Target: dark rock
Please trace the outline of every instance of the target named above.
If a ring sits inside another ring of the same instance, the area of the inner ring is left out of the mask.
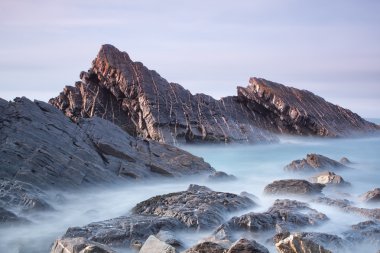
[[[142,245],[149,236],[157,234],[161,230],[176,231],[181,230],[186,228],[183,224],[176,219],[171,217],[163,217],[148,215],[134,215],[127,217],[120,217],[104,221],[91,223],[83,227],[70,227],[62,238],[74,238],[83,237],[89,240],[111,246],[120,247],[134,247],[137,245]]]
[[[351,229],[343,233],[343,235],[346,240],[351,242],[355,244],[361,244],[370,245],[375,248],[373,249],[378,249],[380,246],[380,222],[378,221],[369,220],[369,221],[360,222],[360,223],[351,226]]]
[[[365,120],[348,110],[332,104],[308,91],[300,90],[257,78],[250,78],[247,88],[237,87],[237,95],[216,100],[209,96],[202,94],[193,95],[187,90],[178,84],[168,82],[156,72],[147,68],[141,62],[133,62],[127,53],[122,52],[110,45],[103,45],[88,72],[84,72],[80,74],[81,81],[76,83],[75,87],[66,86],[60,95],[48,101],[61,110],[74,121],[95,116],[104,118],[117,124],[132,135],[137,135],[166,143],[187,142],[227,142],[236,141],[251,142],[274,141],[278,138],[272,133],[281,133],[303,135],[336,136],[345,136],[350,135],[354,132],[365,132],[378,130],[378,126]]]
[[[174,177],[189,176],[214,173],[214,169],[200,158],[180,149],[166,144],[162,144],[152,141],[139,139],[131,136],[117,126],[108,121],[96,117],[81,120],[77,124],[72,122],[57,109],[49,104],[37,101],[33,102],[25,98],[18,98],[13,102],[2,103],[0,113],[0,206],[17,206],[23,209],[44,210],[50,209],[47,199],[49,190],[62,190],[94,187],[107,184],[156,177]]]
[[[209,175],[208,179],[211,181],[227,181],[236,180],[236,177],[232,175],[230,175],[224,172],[220,171],[217,171],[213,173],[214,174]]]
[[[269,252],[265,247],[253,240],[248,240],[244,238],[242,238],[234,243],[229,249],[227,252],[228,253],[269,253]]]
[[[365,193],[360,196],[360,198],[363,202],[374,203],[379,203],[380,201],[380,188],[376,188],[372,190]]]
[[[91,241],[84,238],[67,238],[63,239],[59,239],[55,241],[52,247],[51,252],[52,253],[116,253],[116,252],[107,246],[102,244]]]
[[[184,244],[181,240],[178,239],[174,232],[166,230],[160,230],[155,236],[160,240],[176,248],[183,248]]]
[[[26,223],[28,222],[26,219],[19,217],[15,214],[12,212],[0,207],[0,226],[4,225],[8,225],[13,224],[11,225],[18,224]]]
[[[308,196],[318,194],[320,194],[322,189],[323,189],[324,185],[317,183],[311,183],[305,180],[302,180],[291,179],[287,180],[281,180],[275,181],[270,184],[269,184],[264,188],[264,192],[265,194],[276,195],[295,195]]]
[[[141,248],[139,252],[140,253],[176,253],[176,249],[172,246],[160,240],[156,237],[154,235],[150,235]]]
[[[346,157],[342,157],[339,162],[344,165],[352,164],[352,162]]]
[[[301,160],[295,160],[293,161],[289,164],[284,167],[285,172],[286,171],[297,172],[313,172],[327,170],[336,170],[348,168],[348,167],[343,164],[329,158],[325,156],[317,154],[307,154],[306,158],[305,158]]]
[[[207,228],[212,228],[220,224],[224,221],[226,213],[230,213],[246,209],[255,205],[255,204],[251,199],[233,194],[220,192],[210,191],[210,189],[201,187],[201,186],[190,185],[189,190],[163,195],[159,195],[139,203],[133,208],[133,212],[137,214],[144,214],[174,217],[184,223],[187,227],[204,229]]]
[[[294,230],[295,228],[318,225],[328,220],[326,215],[317,211],[317,210],[310,208],[308,204],[293,200],[283,199],[285,200],[276,200],[272,206],[265,212],[261,213],[256,213],[252,212],[238,217],[233,217],[227,222],[218,227],[214,233],[215,238],[222,240],[227,239],[231,241],[233,238],[233,231],[248,231],[256,233],[260,233],[266,231],[275,229],[278,224],[285,230]]]
[[[226,253],[227,249],[222,246],[216,243],[212,242],[202,242],[183,252],[184,253]]]
[[[254,201],[258,201],[259,199],[258,197],[253,194],[249,193],[249,192],[244,191],[240,193],[240,196],[247,197]]]
[[[323,184],[327,186],[336,186],[343,187],[350,186],[351,184],[345,181],[341,176],[337,175],[333,172],[326,171],[315,175],[309,179],[312,183],[316,183]]]
[[[324,204],[329,206],[333,206],[337,207],[341,209],[345,212],[349,212],[358,214],[368,218],[380,220],[380,208],[368,209],[370,208],[361,208],[353,206],[351,202],[345,199],[343,200],[336,199],[332,199],[327,197],[319,197],[317,198],[312,200],[312,202],[317,203]]]

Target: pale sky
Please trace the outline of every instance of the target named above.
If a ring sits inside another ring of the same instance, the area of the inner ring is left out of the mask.
[[[364,117],[380,117],[380,1],[374,0],[334,0],[317,1],[293,0],[264,1],[244,0],[229,1],[223,0],[208,1],[148,0],[85,0],[0,0],[0,97],[10,100],[19,95],[45,101],[58,95],[65,85],[73,85],[79,78],[80,71],[88,69],[102,44],[111,44],[128,53],[133,60],[142,62],[149,68],[155,70],[169,81],[179,83],[194,93],[206,93],[216,98],[236,94],[236,86],[246,86],[250,76],[260,77],[287,85],[311,91],[334,103],[350,109]]]

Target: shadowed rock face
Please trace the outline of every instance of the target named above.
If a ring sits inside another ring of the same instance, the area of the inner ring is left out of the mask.
[[[379,128],[375,124],[369,123],[350,111],[329,103],[310,92],[291,88],[259,78],[251,78],[246,88],[237,87],[237,96],[231,96],[216,100],[209,96],[202,94],[194,95],[177,83],[169,83],[156,72],[148,69],[141,62],[133,62],[127,54],[110,45],[104,45],[93,62],[92,67],[89,71],[80,73],[81,81],[77,82],[74,87],[66,86],[60,95],[48,101],[61,110],[68,116],[75,121],[79,119],[96,116],[107,119],[117,124],[132,135],[137,135],[167,143],[184,142],[228,142],[233,141],[256,142],[269,142],[277,140],[274,133],[281,133],[301,135],[340,136],[345,136],[357,131],[361,132],[372,131]]]
[[[0,207],[15,208],[20,211],[39,210],[49,210],[47,191],[52,189],[59,190],[75,189],[148,178],[157,177],[172,177],[191,176],[204,173],[210,174],[216,171],[210,165],[204,162],[202,158],[196,157],[185,151],[169,145],[133,137],[115,125],[108,121],[96,117],[80,120],[77,124],[72,122],[60,111],[51,105],[41,102],[33,102],[25,98],[19,98],[12,102],[0,101]]]

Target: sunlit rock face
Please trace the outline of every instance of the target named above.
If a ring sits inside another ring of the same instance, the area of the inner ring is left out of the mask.
[[[287,87],[283,85],[258,78],[251,78],[247,87],[237,87],[237,95],[227,97],[217,100],[205,94],[192,94],[180,85],[175,83],[170,83],[154,71],[149,69],[139,62],[133,62],[127,53],[120,51],[111,45],[103,45],[89,70],[80,74],[81,81],[77,82],[74,87],[66,86],[61,94],[49,102],[61,110],[74,121],[84,118],[96,116],[109,120],[120,126],[129,133],[166,143],[187,142],[272,142],[277,140],[276,133],[303,135],[332,136],[346,136],[356,132],[364,132],[373,131],[379,127],[364,120],[355,113],[330,103],[310,92]]]

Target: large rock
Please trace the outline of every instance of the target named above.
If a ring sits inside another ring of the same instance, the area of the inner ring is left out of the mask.
[[[269,253],[268,249],[265,248],[265,247],[253,240],[250,240],[243,238],[237,241],[231,246],[227,252],[228,253]]]
[[[176,249],[170,245],[158,239],[158,238],[153,235],[150,235],[143,245],[139,252],[140,253],[176,253]]]
[[[183,252],[184,253],[226,253],[226,248],[216,243],[206,241],[208,242],[202,242],[198,244]]]
[[[348,110],[332,104],[310,92],[289,87],[258,78],[251,78],[246,88],[237,87],[237,95],[216,100],[209,96],[202,94],[193,95],[187,90],[178,84],[168,82],[156,72],[147,68],[141,62],[133,62],[127,53],[121,51],[110,45],[103,45],[88,72],[80,72],[81,81],[77,82],[74,87],[66,86],[60,95],[48,101],[61,110],[68,116],[76,121],[81,118],[97,116],[107,119],[117,124],[133,135],[137,135],[163,142],[172,143],[183,141],[192,142],[197,141],[220,142],[240,141],[249,142],[273,141],[278,139],[273,133],[281,133],[303,135],[336,136],[345,136],[357,132],[364,132],[377,130],[378,126],[365,120]]]
[[[116,253],[116,251],[112,250],[112,249],[105,245],[88,240],[84,238],[66,238],[64,239],[59,239],[55,241],[52,247],[51,252],[52,253]]]
[[[327,221],[328,219],[326,215],[317,211],[317,210],[310,208],[308,204],[293,200],[284,199],[282,200],[276,200],[272,206],[265,212],[261,213],[257,213],[251,212],[238,217],[234,217],[217,228],[214,233],[214,237],[218,240],[233,240],[235,235],[234,235],[236,231],[264,232],[264,231],[273,230],[280,228],[283,230],[288,231],[307,226],[314,226],[319,225]]]
[[[374,203],[380,203],[380,188],[376,188],[374,189],[369,191],[361,195],[360,198],[363,202]]]
[[[327,170],[336,170],[348,168],[348,167],[341,163],[331,159],[325,156],[317,154],[307,154],[306,158],[305,158],[301,160],[295,160],[293,161],[289,164],[284,167],[285,172],[286,171],[297,172],[313,172]]]
[[[0,206],[12,206],[20,209],[45,210],[50,209],[48,201],[50,189],[61,190],[85,188],[108,184],[123,183],[134,180],[157,177],[174,177],[210,174],[215,171],[211,166],[200,158],[178,148],[166,144],[162,144],[149,140],[145,140],[133,137],[109,121],[95,117],[74,123],[56,108],[46,103],[37,101],[33,102],[25,98],[18,98],[13,102],[0,102]]]
[[[207,228],[212,228],[221,224],[225,219],[226,214],[246,209],[255,206],[255,203],[247,197],[239,196],[234,194],[221,192],[216,192],[204,187],[196,185],[190,185],[188,190],[164,195],[159,195],[139,203],[133,209],[133,213],[140,214],[156,215],[168,217],[174,217],[184,223],[187,227],[204,229]]]
[[[287,179],[289,180],[278,180],[273,182],[269,184],[264,188],[264,192],[265,194],[274,195],[292,195],[309,196],[313,195],[320,194],[322,189],[323,189],[324,185],[317,183],[311,183],[305,180],[291,179]]]
[[[326,171],[318,174],[317,174],[310,178],[310,180],[312,183],[316,183],[323,184],[327,186],[336,186],[343,187],[350,186],[351,184],[345,181],[341,176],[336,174],[333,172]]]
[[[368,245],[372,246],[373,253],[376,249],[380,248],[380,221],[368,220],[351,226],[351,229],[343,233],[344,238],[348,241],[354,244],[363,245]],[[370,252],[369,248],[364,250],[369,250],[366,252]],[[361,246],[359,246],[360,250]]]

